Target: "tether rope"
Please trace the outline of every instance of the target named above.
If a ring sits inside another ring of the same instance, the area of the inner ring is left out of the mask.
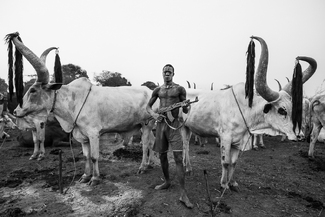
[[[252,134],[249,129],[248,125],[241,109],[239,103],[233,90],[233,87],[231,87],[232,92],[237,105],[241,115],[243,119],[248,132],[249,132],[250,136],[249,137],[245,144],[244,148],[240,151],[242,151],[238,156],[237,160],[238,162],[238,160],[242,155],[244,151],[245,150],[250,138],[252,137]],[[228,188],[224,188],[222,192],[218,202],[214,209],[214,213],[218,207],[219,203],[220,204],[222,197],[223,199],[224,194],[227,189]],[[239,164],[237,163],[236,162],[236,166],[234,166],[233,173],[234,174],[236,167]]]
[[[70,150],[72,154],[74,166],[74,173],[73,178],[69,185],[65,191],[64,193],[65,195],[70,188],[75,179],[76,173],[76,165],[74,153],[72,147],[72,134],[74,129],[76,125],[76,122],[84,106],[91,91],[92,87],[92,85],[91,85],[88,92],[86,97],[77,115],[73,124],[73,127],[70,133],[69,138]]]

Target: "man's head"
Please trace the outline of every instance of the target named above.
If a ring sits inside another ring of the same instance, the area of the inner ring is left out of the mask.
[[[174,67],[170,64],[166,64],[163,68],[163,72],[162,72],[165,83],[166,82],[172,81],[174,74]]]

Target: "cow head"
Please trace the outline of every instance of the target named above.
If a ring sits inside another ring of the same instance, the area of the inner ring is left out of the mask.
[[[295,133],[293,129],[292,117],[293,108],[291,99],[292,94],[291,92],[292,82],[290,82],[281,90],[279,92],[275,91],[268,87],[266,80],[266,75],[268,63],[268,50],[267,46],[265,42],[262,38],[258,37],[252,36],[252,39],[258,40],[261,45],[261,54],[258,67],[256,72],[256,76],[255,83],[256,90],[267,102],[264,106],[264,113],[265,121],[270,125],[276,130],[286,134],[290,140],[296,140],[297,138]],[[303,73],[302,79],[302,83],[306,82],[314,73],[316,71],[317,65],[316,61],[314,59],[307,57],[297,57],[296,59],[308,62],[310,65]]]
[[[37,57],[34,53],[21,42],[18,37],[19,35],[18,33],[15,33],[7,35],[6,39],[9,44],[12,43],[16,46],[16,51],[19,51],[31,64],[37,72],[37,79],[35,83],[31,86],[25,94],[23,98],[23,102],[21,106],[19,104],[14,111],[14,115],[18,118],[23,118],[29,115],[36,117],[37,116],[43,117],[45,123],[48,115],[52,108],[54,101],[55,90],[59,89],[62,84],[53,83],[49,84],[49,73],[47,68],[45,64],[47,56],[51,50],[57,49],[56,47],[52,47],[44,51],[41,57]],[[18,125],[21,122],[17,121]],[[28,126],[28,120],[27,123]]]

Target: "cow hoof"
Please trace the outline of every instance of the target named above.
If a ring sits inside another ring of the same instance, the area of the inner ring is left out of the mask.
[[[92,178],[88,183],[88,185],[93,186],[95,186],[101,183],[99,182],[102,181],[98,178]]]
[[[36,155],[32,155],[29,159],[29,160],[33,160],[38,159],[38,156]]]
[[[88,176],[84,174],[79,180],[80,183],[87,183],[91,180],[91,176],[92,175]]]
[[[263,145],[261,145],[260,148],[264,149],[267,148]]]
[[[231,191],[238,192],[239,192],[239,188],[237,183],[232,185],[230,183],[229,188]]]
[[[253,147],[253,150],[258,151],[258,147]]]
[[[43,155],[39,155],[37,159],[37,161],[40,161],[44,159],[46,157]]]
[[[142,169],[139,169],[137,173],[138,174],[144,174],[146,172]]]
[[[186,169],[185,174],[188,176],[192,176],[193,174],[193,173],[192,169]]]

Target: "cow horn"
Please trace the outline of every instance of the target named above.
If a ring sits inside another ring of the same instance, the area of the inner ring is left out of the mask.
[[[213,81],[211,84],[211,90],[213,90]]]
[[[191,88],[191,86],[188,80],[187,82],[188,84],[188,88]]]
[[[290,81],[288,77],[286,77],[286,78],[289,84]]]
[[[279,98],[279,93],[275,91],[268,87],[266,80],[267,69],[268,63],[268,48],[266,43],[262,38],[254,36],[250,37],[259,41],[261,45],[261,53],[259,62],[258,67],[256,73],[256,77],[255,82],[256,90],[266,101],[270,102],[274,101]]]
[[[309,67],[305,70],[304,70],[302,74],[302,83],[304,84],[315,72],[317,68],[317,62],[312,58],[303,56],[299,56],[295,59],[297,60],[301,60],[309,63]],[[291,95],[292,81],[291,81],[282,89],[285,91],[290,95]]]
[[[282,90],[282,87],[280,83],[277,79],[275,79],[278,84],[279,88],[279,91]]]
[[[51,51],[58,48],[55,47],[52,47],[47,49],[41,54],[40,59],[46,66],[46,60],[47,56],[50,52]]]
[[[47,84],[49,81],[49,73],[47,68],[46,67],[44,62],[38,57],[27,47],[21,42],[17,39],[17,36],[12,38],[12,42],[14,43],[16,47],[20,52],[30,63],[33,66],[37,73],[37,80],[38,82],[42,82],[43,84]]]

